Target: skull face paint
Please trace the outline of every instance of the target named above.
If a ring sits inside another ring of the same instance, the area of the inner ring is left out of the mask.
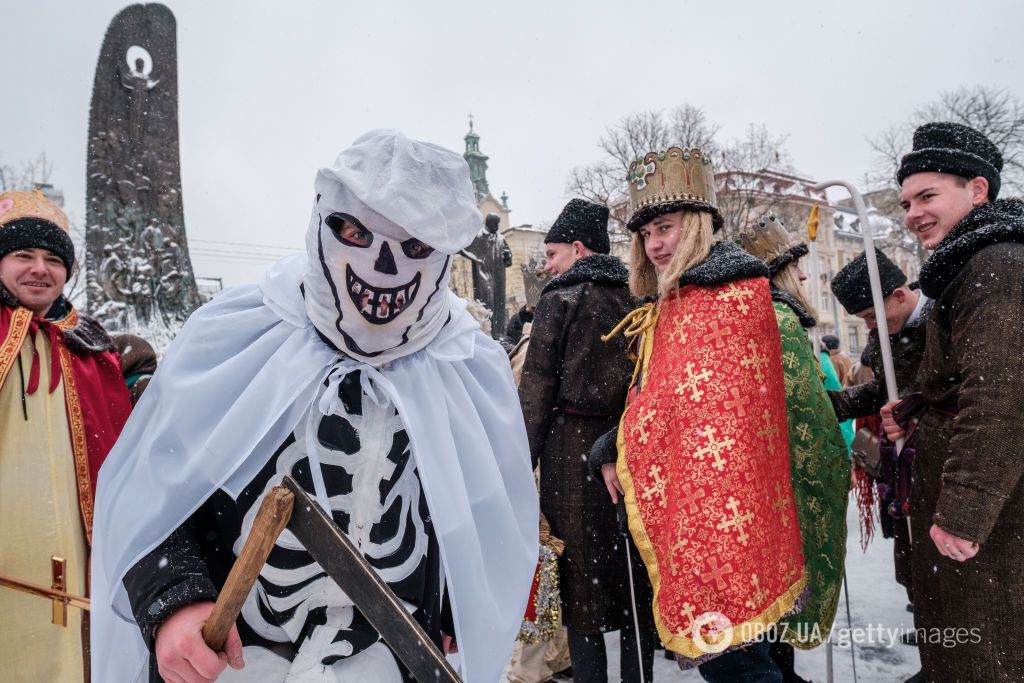
[[[345,197],[344,187],[331,196],[319,195],[307,237],[310,266],[304,279],[304,291],[307,311],[316,328],[341,351],[367,363],[379,365],[422,348],[430,341],[447,319],[450,256],[435,250],[373,212],[360,207],[361,219]]]

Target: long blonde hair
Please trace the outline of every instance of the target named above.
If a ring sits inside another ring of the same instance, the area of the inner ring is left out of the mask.
[[[682,211],[683,217],[679,240],[672,258],[659,277],[652,261],[646,255],[643,238],[639,232],[634,233],[631,246],[629,283],[631,291],[637,297],[665,296],[678,286],[678,282],[683,273],[700,263],[708,256],[713,243],[713,219],[710,213],[702,211]]]
[[[809,315],[816,318],[817,314],[815,309],[808,300],[798,278],[795,273],[795,269],[797,266],[797,260],[789,263],[779,271],[775,275],[771,277],[771,282],[774,286],[790,295],[806,310]]]

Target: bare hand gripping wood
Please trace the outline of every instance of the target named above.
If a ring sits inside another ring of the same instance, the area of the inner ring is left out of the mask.
[[[223,651],[227,636],[280,533],[287,527],[331,579],[341,588],[419,683],[461,683],[460,677],[408,611],[402,602],[380,578],[338,526],[290,476],[284,476],[283,485],[275,487],[264,497],[247,540],[228,577],[202,633],[207,645],[216,652]]]
[[[276,486],[265,496],[255,518],[249,535],[225,582],[212,613],[203,628],[202,635],[208,646],[215,652],[223,651],[230,629],[235,622],[246,598],[253,586],[277,539],[290,520],[294,501],[294,493],[282,486]]]

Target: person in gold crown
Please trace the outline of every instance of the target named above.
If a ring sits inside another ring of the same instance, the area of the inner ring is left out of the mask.
[[[623,494],[630,528],[654,588],[653,613],[660,638],[684,669],[697,664],[706,681],[781,682],[779,669],[769,656],[763,633],[798,605],[806,583],[799,528],[790,477],[780,337],[770,295],[767,266],[730,241],[714,241],[723,220],[716,208],[711,162],[701,150],[674,148],[649,154],[631,165],[628,176],[631,213],[626,226],[633,233],[630,284],[634,295],[654,300],[631,314],[617,327],[633,338],[637,364],[617,434],[616,463],[604,463],[600,471],[614,501]],[[599,441],[592,455],[592,465],[601,464],[603,450]]]
[[[815,326],[814,310],[806,298],[800,284],[807,279],[799,267],[799,259],[809,253],[806,244],[793,242],[782,220],[768,212],[740,234],[739,242],[747,252],[765,262],[771,275],[771,295],[781,339],[791,472],[807,571],[809,594],[800,611],[788,616],[780,622],[771,646],[772,657],[780,667],[787,683],[803,681],[795,672],[793,645],[805,649],[817,648],[830,634],[838,603],[841,586],[847,529],[845,520],[850,466],[845,444],[831,403],[822,383],[821,372],[805,330]]]
[[[97,322],[78,314],[61,293],[76,260],[65,214],[40,192],[0,192],[0,549],[0,615],[0,656],[7,681],[82,681],[88,666],[86,632],[82,610],[24,591],[28,582],[79,597],[88,596],[87,575],[96,474],[132,408],[112,341]]]

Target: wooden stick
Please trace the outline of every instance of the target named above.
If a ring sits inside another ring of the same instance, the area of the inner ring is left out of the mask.
[[[49,598],[86,611],[90,610],[90,602],[89,598],[73,595],[63,591],[58,591],[43,585],[0,574],[0,588],[8,588],[45,598]]]
[[[284,486],[277,486],[267,493],[260,506],[245,544],[236,560],[218,597],[214,609],[203,628],[202,635],[207,645],[215,652],[223,651],[230,629],[234,624],[245,600],[252,588],[278,537],[290,520],[295,495]]]

